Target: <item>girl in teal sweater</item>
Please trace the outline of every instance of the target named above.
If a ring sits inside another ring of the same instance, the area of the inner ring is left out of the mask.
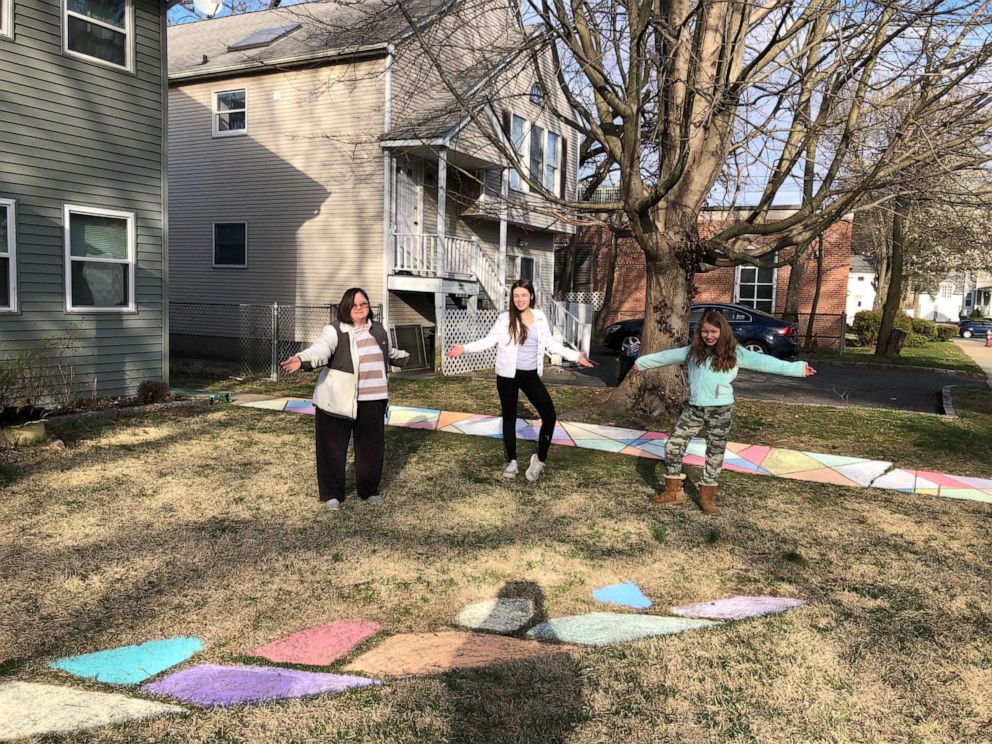
[[[666,444],[665,451],[665,491],[652,497],[652,502],[664,505],[682,504],[686,501],[683,485],[682,462],[689,441],[704,425],[706,429],[706,450],[704,470],[699,486],[699,505],[705,515],[716,515],[720,512],[715,503],[716,486],[730,432],[734,398],[732,384],[740,368],[796,377],[809,377],[816,371],[805,362],[787,362],[739,347],[732,330],[723,315],[716,311],[707,311],[697,325],[690,345],[640,357],[635,364],[640,371],[687,361],[689,400]]]

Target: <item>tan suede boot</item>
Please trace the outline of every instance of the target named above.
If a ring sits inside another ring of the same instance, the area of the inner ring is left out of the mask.
[[[699,505],[703,513],[708,516],[714,516],[718,515],[722,512],[716,505],[715,501],[716,489],[716,485],[704,485],[700,484],[698,488],[699,494]]]
[[[686,496],[683,488],[683,484],[685,479],[685,475],[671,476],[665,475],[665,487],[664,491],[654,494],[651,498],[651,502],[657,504],[664,506],[683,504],[686,502]]]

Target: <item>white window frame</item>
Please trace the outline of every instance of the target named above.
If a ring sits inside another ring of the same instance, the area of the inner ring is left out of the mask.
[[[134,7],[133,0],[125,0],[125,25],[123,29],[108,23],[82,15],[68,9],[68,0],[62,0],[61,6],[62,16],[63,53],[68,56],[83,60],[115,69],[134,72],[134,52],[135,40]],[[69,49],[69,39],[68,20],[71,16],[125,35],[125,64],[121,65]],[[5,0],[6,3],[14,0]]]
[[[761,308],[745,305],[754,309],[773,314],[776,307],[777,297],[777,278],[778,268],[772,268],[772,278],[770,282],[772,288],[771,305],[770,310],[764,310]],[[734,304],[739,304],[744,305],[740,298],[741,276],[741,270],[744,268],[754,268],[759,271],[758,267],[747,265],[738,265],[735,271],[734,294]],[[755,281],[755,286],[769,284],[765,282],[759,283]],[[755,298],[754,302],[759,301]]]
[[[14,35],[13,26],[13,10],[14,0],[0,0],[0,37],[13,39]]]
[[[249,95],[246,87],[228,88],[212,91],[212,137],[217,138],[248,135],[248,118]],[[244,109],[236,110],[230,110],[223,112],[218,111],[218,96],[227,93],[232,93],[242,91],[244,95]],[[244,114],[245,125],[243,129],[231,130],[220,130],[218,125],[219,115],[226,113],[236,113],[243,110]]]
[[[16,245],[16,202],[11,199],[0,199],[0,206],[7,209],[7,253],[0,253],[0,257],[9,258],[9,306],[0,306],[0,313],[14,313],[18,312],[17,290]]]
[[[248,222],[244,220],[219,220],[212,223],[212,251],[211,255],[212,261],[212,267],[216,269],[235,269],[242,270],[248,268],[248,253],[249,245]],[[245,239],[244,248],[244,264],[220,264],[216,263],[216,225],[232,225],[240,224],[244,226]]]
[[[135,213],[78,205],[65,204],[63,208],[63,234],[65,270],[64,282],[65,306],[66,313],[136,313],[136,303],[135,299],[136,237]],[[114,307],[76,306],[72,305],[72,261],[77,261],[121,264],[121,261],[114,259],[88,258],[76,258],[71,256],[71,244],[70,219],[73,214],[107,217],[126,220],[127,224],[128,257],[126,262],[128,266],[128,302],[126,306]]]
[[[949,299],[954,295],[955,284],[948,282],[943,282],[939,284],[938,297],[942,299]]]
[[[516,114],[511,113],[510,143],[517,155],[517,159],[530,170],[531,159],[530,152],[531,135],[536,126],[544,133],[540,174],[530,173],[531,178],[544,186],[546,190],[555,195],[560,194],[562,151],[565,140],[560,132],[550,130],[546,125],[528,120]],[[545,180],[545,172],[548,166],[547,157],[551,135],[556,136],[558,141],[554,169],[554,182],[551,187],[547,186]],[[509,172],[509,186],[511,190],[522,193],[530,193],[531,189],[527,181],[521,178],[516,170],[511,168]],[[522,122],[522,140],[519,147],[514,146],[513,135],[513,125],[515,120]]]

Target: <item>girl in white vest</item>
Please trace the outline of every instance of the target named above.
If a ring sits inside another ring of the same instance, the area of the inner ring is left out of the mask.
[[[587,367],[593,366],[582,353],[566,347],[552,336],[545,313],[535,307],[535,291],[530,281],[521,278],[512,284],[509,310],[500,314],[488,334],[482,339],[464,345],[453,345],[446,355],[455,359],[465,353],[479,352],[496,345],[497,351],[495,366],[502,414],[503,442],[507,464],[503,472],[504,477],[515,478],[518,473],[516,446],[516,429],[518,393],[522,390],[537,412],[541,420],[537,454],[533,455],[525,474],[528,481],[537,481],[545,466],[556,423],[556,413],[552,400],[540,378],[543,372],[545,354],[550,352]]]

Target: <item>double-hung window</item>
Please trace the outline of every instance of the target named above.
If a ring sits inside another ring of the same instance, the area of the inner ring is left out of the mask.
[[[123,312],[135,310],[135,262],[136,248],[135,217],[133,213],[69,205],[64,206],[66,306],[68,312]]]
[[[521,163],[526,162],[526,158],[527,122],[522,118],[513,114],[511,129],[511,138],[513,149],[517,156],[517,160]],[[511,169],[509,174],[510,188],[517,190],[525,190],[526,185],[521,179],[516,169]]]
[[[4,37],[13,38],[13,4],[14,0],[0,0],[0,37]]]
[[[737,283],[735,294],[735,301],[740,304],[770,313],[774,311],[776,270],[772,268],[760,268],[752,266],[738,266]]]
[[[224,90],[213,94],[213,135],[217,137],[243,135],[247,133],[247,98],[245,89]]]
[[[559,134],[549,131],[518,116],[513,114],[511,128],[511,141],[519,163],[526,165],[531,180],[539,184],[552,193],[558,193],[560,178],[562,139]],[[516,170],[510,170],[510,188],[518,191],[527,192],[531,190],[527,182],[522,179]]]
[[[17,312],[16,256],[15,204],[13,200],[5,199],[0,199],[0,312]]]
[[[133,9],[132,0],[64,0],[65,6],[64,47],[67,54],[133,71]],[[6,3],[12,0],[1,0]]]
[[[214,223],[213,264],[214,268],[247,268],[247,222],[228,222],[226,223]]]

